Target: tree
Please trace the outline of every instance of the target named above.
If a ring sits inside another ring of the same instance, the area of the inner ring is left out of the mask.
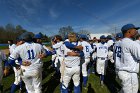
[[[71,26],[66,26],[68,27],[61,27],[59,30],[59,36],[60,34],[63,38],[64,37],[70,33],[75,31],[73,29]]]
[[[17,32],[19,32],[23,30],[22,26],[19,25],[18,24],[15,28]]]
[[[5,26],[5,30],[9,32],[14,32],[15,30],[15,28],[13,24],[8,24]]]
[[[88,35],[91,33],[89,31],[85,30],[81,30],[77,33],[79,34]]]

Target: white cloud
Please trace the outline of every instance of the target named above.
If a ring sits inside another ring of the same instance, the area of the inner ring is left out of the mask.
[[[57,10],[57,5],[56,4],[52,4],[54,5],[50,6],[49,10],[49,14],[51,18],[55,19],[59,17],[60,14]]]

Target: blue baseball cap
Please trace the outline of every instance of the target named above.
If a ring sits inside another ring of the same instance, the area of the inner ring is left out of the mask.
[[[134,29],[133,28],[137,30],[140,29],[140,27],[136,27],[135,25],[131,24],[128,24],[124,25],[121,29],[122,32],[126,31],[130,29]]]
[[[123,38],[123,34],[122,33],[118,33],[117,35],[116,33],[116,38]]]
[[[34,37],[34,38],[39,39],[43,38],[42,37],[42,35],[40,34],[36,34]]]
[[[110,39],[112,39],[112,37],[113,36],[109,35],[105,38]]]
[[[100,39],[106,39],[105,35],[101,35],[103,36],[100,36]]]

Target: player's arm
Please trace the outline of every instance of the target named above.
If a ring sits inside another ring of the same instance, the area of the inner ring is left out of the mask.
[[[83,50],[83,47],[81,45],[79,46],[74,45],[71,43],[67,41],[63,43],[65,44],[65,46],[70,49],[77,49],[81,51]]]
[[[61,47],[63,43],[64,42],[61,42],[57,43],[53,45],[51,46],[56,49],[57,48]]]
[[[16,67],[16,65],[15,60],[19,58],[19,54],[20,48],[19,47],[15,48],[15,49],[11,54],[8,59],[8,63],[12,66]]]
[[[134,46],[132,43],[130,51],[132,55],[133,55],[136,60],[138,60],[139,63],[140,61],[140,46],[137,42]]]

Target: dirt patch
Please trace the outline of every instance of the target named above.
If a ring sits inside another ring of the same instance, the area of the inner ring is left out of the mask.
[[[4,49],[2,50],[7,56],[9,53],[9,49]]]

